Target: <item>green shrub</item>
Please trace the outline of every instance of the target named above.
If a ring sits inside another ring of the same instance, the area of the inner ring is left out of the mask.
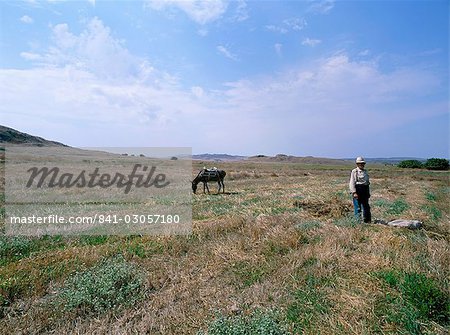
[[[424,168],[423,163],[418,160],[402,160],[398,165],[398,167],[403,168]]]
[[[87,271],[77,273],[67,281],[65,285],[58,295],[58,301],[63,304],[65,311],[75,310],[82,314],[100,314],[107,311],[112,311],[123,305],[127,306],[133,304],[143,297],[144,287],[144,278],[142,273],[133,265],[125,261],[121,255],[114,258],[104,260],[92,268],[85,270]]]
[[[288,334],[284,328],[279,323],[273,312],[265,312],[257,311],[247,316],[242,315],[234,316],[228,316],[218,315],[215,320],[212,321],[205,332],[199,331],[196,335],[281,335]]]
[[[448,170],[449,168],[449,160],[440,158],[431,158],[427,160],[424,166],[428,169],[431,170]]]

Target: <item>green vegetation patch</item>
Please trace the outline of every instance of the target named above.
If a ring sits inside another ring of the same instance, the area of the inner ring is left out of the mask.
[[[73,257],[62,259],[56,262],[52,260],[48,261],[43,257],[33,259],[33,261],[19,262],[6,265],[0,269],[0,306],[7,306],[18,299],[29,297],[35,295],[43,295],[48,285],[52,281],[57,281],[65,277],[77,268],[82,266],[82,261],[77,257]]]
[[[67,245],[61,236],[44,236],[40,238],[33,238],[21,236],[0,236],[0,267],[30,256],[31,253],[43,250],[51,250],[64,248]]]
[[[298,230],[303,231],[307,231],[314,230],[321,227],[322,225],[322,223],[318,221],[314,221],[314,220],[312,221],[307,221],[296,224],[295,227]]]
[[[236,280],[236,284],[239,288],[252,286],[253,284],[261,282],[265,276],[269,274],[272,270],[268,263],[255,263],[247,261],[238,261],[232,265],[232,271],[235,276]]]
[[[391,202],[383,199],[380,199],[374,202],[374,205],[377,206],[381,207],[385,209],[385,213],[391,215],[399,215],[403,213],[403,212],[411,207],[409,205],[404,199],[400,198]]]
[[[287,246],[277,241],[270,240],[265,243],[263,253],[266,257],[271,257],[282,256],[287,254],[290,252],[290,248]]]
[[[34,251],[38,250],[37,240],[23,237],[0,236],[0,265],[2,266],[14,261],[27,257]]]
[[[424,163],[418,160],[405,160],[401,161],[398,165],[398,167],[403,168],[425,168],[429,170],[448,170],[449,168],[449,160],[441,158],[430,158]]]
[[[437,195],[435,193],[428,191],[427,191],[425,195],[426,200],[433,202],[435,202],[437,199]]]
[[[420,208],[431,217],[430,218],[434,221],[440,220],[443,216],[443,211],[447,211],[448,207],[448,201],[449,199],[445,188],[441,188],[435,192],[427,191],[425,194],[425,198],[428,202]]]
[[[437,221],[442,218],[442,212],[436,205],[432,204],[433,205],[425,205],[420,208],[429,215],[433,221]]]
[[[84,235],[80,237],[80,244],[83,245],[87,245],[92,246],[101,245],[107,243],[109,239],[109,236],[105,235]]]
[[[18,273],[8,276],[0,276],[0,307],[7,306],[9,305],[18,298],[31,293],[34,286],[31,279],[27,274],[23,273]]]
[[[337,226],[342,227],[356,227],[360,222],[356,219],[354,215],[347,215],[347,216],[334,220],[334,224]]]
[[[162,254],[165,250],[165,246],[159,242],[151,240],[145,241],[134,241],[126,245],[125,249],[129,254],[137,256],[141,258],[145,258],[155,254]]]
[[[196,335],[276,335],[283,335],[288,333],[277,319],[276,313],[270,311],[266,312],[257,311],[247,315],[225,316],[220,314],[209,324],[206,331],[199,331]]]
[[[286,318],[291,330],[296,334],[301,334],[307,330],[313,330],[316,324],[320,322],[323,317],[329,313],[331,305],[325,294],[324,288],[329,284],[329,280],[326,278],[319,278],[312,275],[308,275],[304,284],[293,293],[293,302],[288,307],[286,311]]]
[[[441,158],[429,158],[424,165],[428,170],[448,170],[450,165],[449,162],[449,160]]]
[[[405,272],[392,270],[376,272],[375,276],[383,281],[392,290],[386,292],[383,297],[380,297],[375,304],[375,312],[378,318],[384,323],[395,325],[399,332],[403,334],[422,334],[422,324],[428,322],[433,321],[445,327],[449,325],[450,317],[450,298],[445,292],[441,290],[433,279],[429,278],[422,274]]]
[[[403,168],[423,168],[424,166],[424,165],[421,161],[417,160],[402,160],[398,165],[398,167]]]
[[[65,311],[71,311],[75,310],[81,314],[100,314],[109,311],[113,311],[122,306],[128,306],[132,305],[143,298],[145,285],[144,276],[135,265],[126,262],[122,256],[118,256],[102,261],[95,266],[82,272],[77,273],[68,279],[56,298],[57,303],[62,304]]]

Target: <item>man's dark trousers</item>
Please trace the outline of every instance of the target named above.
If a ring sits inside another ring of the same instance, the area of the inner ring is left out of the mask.
[[[363,219],[365,223],[370,223],[371,221],[371,214],[369,202],[370,195],[369,186],[367,185],[356,185],[356,192],[358,196],[358,198],[353,198],[353,200],[355,215],[358,220],[360,219],[361,212],[361,208],[362,206]]]

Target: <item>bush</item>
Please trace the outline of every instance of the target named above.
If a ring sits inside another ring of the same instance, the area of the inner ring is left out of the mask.
[[[126,262],[121,255],[118,257],[108,259],[101,262],[95,266],[83,272],[77,273],[66,282],[65,286],[59,294],[58,301],[63,304],[65,311],[76,310],[81,313],[92,314],[100,314],[109,310],[113,310],[123,305],[131,305],[137,302],[143,296],[144,282],[143,276],[135,266]]]
[[[403,168],[423,168],[423,163],[417,160],[403,160],[405,161],[401,161],[398,165],[398,167]]]
[[[431,170],[448,170],[449,168],[449,160],[445,159],[437,158],[431,158],[426,161],[425,165],[424,165],[426,169]]]

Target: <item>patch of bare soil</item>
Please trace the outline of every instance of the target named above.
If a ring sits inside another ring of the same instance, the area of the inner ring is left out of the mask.
[[[323,218],[323,217],[330,218],[341,218],[345,216],[352,211],[352,207],[349,203],[342,200],[336,197],[324,200],[298,200],[294,201],[294,206],[302,209],[308,212],[311,216]]]

